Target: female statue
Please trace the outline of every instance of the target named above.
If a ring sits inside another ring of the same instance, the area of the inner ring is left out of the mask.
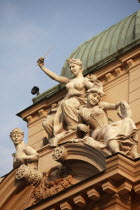
[[[88,96],[87,97],[87,107],[82,108],[79,112],[81,119],[87,125],[81,124],[78,125],[78,129],[85,131],[85,130],[90,131],[90,134],[84,138],[85,143],[89,144],[91,146],[103,149],[105,147],[113,154],[117,152],[121,152],[121,153],[129,155],[131,157],[136,158],[140,156],[137,152],[136,126],[135,125],[132,119],[130,118],[131,114],[130,108],[128,104],[124,101],[121,102],[116,104],[112,104],[100,101],[103,95],[103,93],[100,89],[96,88],[91,88],[91,89],[87,91]],[[109,123],[107,115],[106,110],[110,110],[112,109],[118,109],[118,113],[121,118],[121,120],[114,122]],[[89,130],[87,128],[88,126]]]
[[[54,136],[62,136],[62,133],[66,131],[75,130],[77,126],[78,120],[78,113],[79,107],[80,107],[86,103],[86,90],[94,85],[93,84],[93,83],[89,81],[89,79],[84,77],[83,75],[83,71],[82,62],[78,59],[68,59],[68,64],[70,68],[71,73],[73,74],[74,78],[70,79],[66,77],[59,76],[44,66],[44,58],[41,58],[37,60],[39,67],[52,79],[64,84],[66,84],[67,94],[63,100],[59,105],[55,113],[55,114],[48,116],[43,123],[43,126],[47,133],[49,139],[53,137]],[[57,145],[57,141],[55,137],[55,145]]]

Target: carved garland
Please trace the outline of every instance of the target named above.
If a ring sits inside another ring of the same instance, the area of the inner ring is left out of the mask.
[[[23,164],[24,165],[22,165],[17,169],[16,174],[16,179],[20,180],[21,179],[25,179],[27,182],[28,183],[33,185],[36,186],[41,182],[42,177],[42,173],[40,171],[36,170],[35,169]]]

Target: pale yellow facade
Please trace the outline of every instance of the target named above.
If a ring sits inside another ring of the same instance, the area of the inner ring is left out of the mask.
[[[57,92],[56,90],[52,95],[48,95],[34,103],[19,113],[17,115],[27,122],[28,132],[28,144],[34,148],[39,153],[38,168],[39,172],[41,172],[43,177],[41,184],[35,186],[28,183],[24,180],[19,180],[15,179],[16,169],[10,172],[5,178],[1,180],[0,187],[0,209],[5,210],[13,210],[32,209],[41,210],[45,209],[50,210],[78,210],[82,209],[87,210],[99,209],[114,210],[120,210],[129,209],[136,210],[140,209],[140,202],[139,198],[140,192],[140,158],[133,159],[120,153],[109,155],[99,150],[88,145],[79,144],[68,142],[76,137],[76,132],[74,131],[62,137],[58,142],[61,147],[60,153],[63,154],[59,156],[56,151],[45,142],[47,135],[42,125],[43,120],[46,118],[51,108],[52,104],[56,104],[62,100],[66,94],[66,87],[60,88],[58,84]],[[102,82],[105,95],[102,100],[114,104],[123,100],[127,102],[130,106],[132,111],[132,118],[137,127],[138,137],[138,153],[140,153],[140,44],[121,54],[111,61],[89,74],[96,74],[98,80]],[[120,120],[115,111],[109,111],[108,115],[111,120],[115,121]],[[48,183],[45,182],[49,176],[53,179]]]

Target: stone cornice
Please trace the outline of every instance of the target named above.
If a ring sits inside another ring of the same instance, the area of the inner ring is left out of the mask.
[[[115,202],[117,198],[119,203],[120,201],[120,197],[125,196],[129,193],[131,193],[132,189],[134,189],[135,193],[139,195],[140,189],[140,184],[138,180],[139,175],[135,173],[137,169],[139,171],[140,170],[139,166],[140,162],[140,159],[133,160],[124,156],[123,155],[118,153],[114,155],[107,158],[106,163],[106,170],[101,172],[96,175],[85,180],[70,187],[65,190],[60,192],[49,198],[31,207],[27,208],[28,210],[31,209],[39,209],[37,208],[44,209],[44,208],[49,209],[53,208],[55,209],[59,207],[63,210],[68,208],[63,208],[61,207],[67,205],[71,207],[74,205],[80,206],[82,203],[86,206],[89,202],[88,198],[89,199],[90,199],[95,202],[101,200],[107,196],[112,200],[113,196],[115,196]],[[106,205],[106,202],[104,202],[104,205]],[[124,205],[123,203],[120,205]]]

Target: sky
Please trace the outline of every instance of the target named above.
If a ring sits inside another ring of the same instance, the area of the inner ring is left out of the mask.
[[[31,105],[33,96],[31,90],[33,86],[38,86],[41,93],[58,84],[45,75],[36,64],[37,59],[45,54],[49,48],[53,47],[45,60],[45,65],[56,73],[60,74],[63,64],[72,51],[84,42],[122,20],[140,9],[140,3],[136,0],[71,0],[72,1],[64,0],[26,0],[22,1],[18,0],[0,0],[0,88],[1,92],[0,109],[0,177],[8,173],[12,170],[12,163],[13,161],[12,154],[15,150],[14,146],[10,139],[9,135],[13,128],[19,127],[24,131],[25,135],[24,139],[27,144],[28,137],[28,131],[26,122],[19,118],[16,114]]]

